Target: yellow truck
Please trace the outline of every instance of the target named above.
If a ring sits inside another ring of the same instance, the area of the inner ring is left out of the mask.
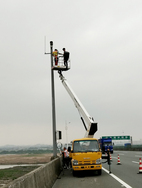
[[[94,138],[81,138],[83,139],[78,139],[74,140],[72,144],[71,157],[72,158],[71,163],[74,177],[78,171],[87,170],[93,170],[97,171],[100,176],[102,172],[102,161],[101,159],[102,155],[101,151],[99,147],[98,140]]]

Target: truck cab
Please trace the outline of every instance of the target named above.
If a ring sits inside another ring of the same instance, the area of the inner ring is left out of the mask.
[[[106,153],[109,149],[110,153],[113,153],[113,150],[112,139],[110,138],[103,138],[99,139],[99,141],[100,147],[102,151],[102,153]]]
[[[71,154],[72,158],[71,162],[73,171],[73,175],[77,175],[76,174],[77,171],[88,170],[93,170],[97,171],[100,176],[102,172],[102,166],[101,159],[102,155],[101,151],[99,147],[98,140],[94,138],[83,138],[81,139],[77,139],[73,140]]]

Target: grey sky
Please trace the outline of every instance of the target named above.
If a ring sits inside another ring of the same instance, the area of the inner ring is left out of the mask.
[[[141,114],[142,110],[142,102],[141,98],[142,94],[142,57],[141,53],[142,47],[142,2],[139,0],[121,0],[117,1],[111,0],[105,1],[87,0],[66,1],[64,0],[57,1],[41,0],[27,0],[23,1],[17,0],[1,0],[0,13],[0,23],[1,27],[0,34],[0,53],[1,57],[0,64],[0,145],[11,144],[21,145],[34,144],[52,144],[51,92],[51,83],[50,56],[44,54],[44,36],[46,36],[47,47],[45,51],[50,52],[49,43],[52,39],[55,48],[57,48],[61,53],[64,46],[71,54],[71,69],[63,74],[88,112],[98,123],[98,131],[95,136],[97,138],[104,135],[131,135],[135,141],[142,139],[142,118]],[[57,72],[55,72],[55,78],[57,130],[63,131],[63,138],[62,142],[66,142],[65,121],[68,126],[68,140],[84,137],[85,131],[80,119],[78,112],[66,91],[60,81]]]

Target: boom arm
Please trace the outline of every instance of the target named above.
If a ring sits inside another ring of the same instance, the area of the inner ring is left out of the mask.
[[[67,82],[65,78],[61,73],[60,76],[59,76],[62,82],[62,83],[72,99],[75,105],[79,112],[83,117],[81,117],[81,121],[82,120],[86,130],[86,132],[84,137],[89,138],[93,138],[94,134],[97,130],[97,122],[96,124],[91,116],[90,118],[90,116],[83,106],[80,101],[75,94]],[[88,126],[87,128],[85,124],[85,123],[86,121],[86,123]]]

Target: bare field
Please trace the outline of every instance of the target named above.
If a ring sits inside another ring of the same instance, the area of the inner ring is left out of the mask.
[[[8,165],[23,164],[27,164],[27,167],[24,166],[24,167],[19,166],[17,167],[6,169],[1,169],[0,172],[0,188],[4,185],[16,179],[33,170],[38,167],[36,164],[41,164],[48,163],[53,155],[53,154],[49,153],[51,154],[16,154],[0,155],[0,165]],[[35,165],[36,166],[28,166],[28,164],[35,164]]]
[[[51,157],[53,154],[51,153],[49,154],[12,154],[4,155],[0,155],[0,165],[18,164],[40,164],[49,162]]]

